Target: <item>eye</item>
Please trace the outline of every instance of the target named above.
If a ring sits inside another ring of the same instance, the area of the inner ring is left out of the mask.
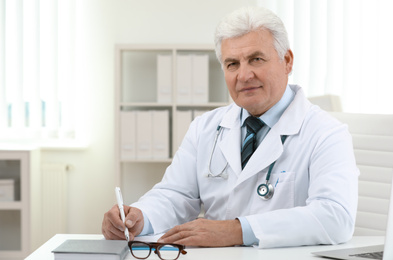
[[[236,62],[230,62],[232,63],[228,63],[226,66],[226,69],[231,71],[236,69],[238,65],[238,63]]]
[[[260,57],[256,57],[251,60],[253,62],[261,62],[266,61],[262,58]]]

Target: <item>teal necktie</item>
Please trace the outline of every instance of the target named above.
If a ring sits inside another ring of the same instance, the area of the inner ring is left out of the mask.
[[[261,129],[264,124],[259,118],[251,116],[249,116],[245,121],[245,123],[247,127],[247,133],[241,149],[241,158],[242,168],[243,170],[245,166],[257,147],[257,143],[256,136],[257,132]]]

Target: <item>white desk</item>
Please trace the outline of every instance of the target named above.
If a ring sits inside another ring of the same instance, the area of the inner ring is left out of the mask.
[[[264,249],[258,249],[251,247],[237,247],[215,248],[186,248],[187,254],[179,256],[179,260],[198,260],[202,259],[206,260],[229,259],[239,260],[260,259],[289,260],[287,259],[300,259],[304,260],[311,259],[315,260],[322,259],[311,254],[311,252],[343,248],[364,246],[382,244],[384,243],[384,237],[380,236],[372,236],[368,237],[355,237],[347,243],[339,245],[329,246],[310,246],[286,248]],[[102,239],[103,235],[83,235],[57,234],[25,259],[28,260],[50,260],[55,258],[51,251],[67,239]],[[147,259],[160,259],[154,254],[153,254]],[[130,260],[134,259],[130,254],[125,258]]]

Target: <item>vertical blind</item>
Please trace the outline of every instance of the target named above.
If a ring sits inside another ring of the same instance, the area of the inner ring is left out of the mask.
[[[258,0],[257,5],[267,7],[278,15],[283,21],[287,29],[292,49],[294,53],[294,69],[289,81],[301,85],[309,96],[316,96],[328,94],[333,94],[341,97],[344,112],[393,114],[393,105],[391,101],[393,94],[393,89],[391,77],[393,54],[390,49],[393,44],[393,36],[391,28],[393,24],[393,1],[389,0]]]
[[[0,64],[0,129],[2,134],[1,139],[48,139],[75,138],[74,115],[72,100],[75,95],[74,78],[75,18],[75,2],[71,0],[0,0],[0,51],[1,55]]]

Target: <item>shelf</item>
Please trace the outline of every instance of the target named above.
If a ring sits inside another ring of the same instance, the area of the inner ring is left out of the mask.
[[[187,108],[198,108],[196,107],[205,108],[214,108],[228,105],[228,103],[226,102],[211,102],[213,103],[197,104],[179,104],[175,105],[178,107]]]
[[[151,102],[122,102],[120,103],[119,104],[120,108],[123,107],[158,107],[165,107],[169,108],[173,106],[173,104],[167,103],[168,104],[163,103]]]
[[[132,160],[122,160],[119,162],[124,163],[171,163],[172,161],[172,159],[134,159]]]
[[[120,108],[128,107],[149,108],[155,108],[153,107],[162,108],[170,108],[174,106],[177,107],[182,107],[187,108],[185,107],[194,108],[199,108],[197,107],[206,108],[213,108],[228,105],[228,102],[222,102],[200,103],[190,103],[184,104],[186,103],[170,104],[163,104],[151,102],[145,102],[147,103],[141,102],[122,102],[118,104]]]
[[[9,199],[0,202],[0,259],[12,259],[17,258],[22,259],[27,256],[31,249],[42,243],[41,236],[42,231],[40,223],[32,221],[36,219],[41,219],[41,213],[40,194],[39,187],[32,185],[40,182],[40,150],[33,147],[24,147],[17,145],[12,147],[8,146],[2,146],[0,150],[0,179],[9,179],[14,180],[14,200]],[[6,190],[10,191],[9,187],[5,185]]]
[[[0,201],[0,210],[21,210],[23,208],[22,203],[23,202],[17,201]]]
[[[122,44],[116,45],[115,52],[116,61],[115,72],[115,172],[116,184],[122,188],[124,200],[132,202],[136,201],[155,184],[161,180],[163,174],[170,164],[187,131],[190,124],[196,117],[210,110],[227,105],[231,102],[226,85],[221,65],[217,59],[213,45],[199,44],[174,44],[158,45]]]
[[[193,45],[187,44],[134,44],[118,44],[120,45],[116,45],[116,49],[123,52],[126,51],[137,51],[135,50],[142,51],[173,51],[177,50],[184,51],[198,51],[203,50],[210,51],[214,50],[214,45],[210,44],[191,44]]]

